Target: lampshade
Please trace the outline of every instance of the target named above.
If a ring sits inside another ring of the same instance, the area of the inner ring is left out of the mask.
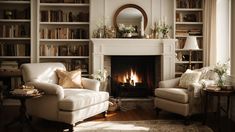
[[[183,49],[188,50],[195,50],[199,49],[196,37],[194,36],[188,36],[187,38]]]

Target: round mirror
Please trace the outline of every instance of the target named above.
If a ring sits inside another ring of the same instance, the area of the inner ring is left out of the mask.
[[[127,28],[131,26],[135,31],[132,32],[138,32],[146,28],[147,24],[148,21],[146,12],[139,6],[134,4],[127,4],[122,6],[115,12],[113,20],[114,26],[118,29],[120,29],[120,25],[124,26],[128,27]]]

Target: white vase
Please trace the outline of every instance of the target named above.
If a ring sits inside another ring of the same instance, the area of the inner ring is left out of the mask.
[[[126,33],[126,37],[130,38],[131,36],[132,38],[132,33]]]
[[[100,81],[100,91],[107,91],[107,83],[109,82],[105,81]]]

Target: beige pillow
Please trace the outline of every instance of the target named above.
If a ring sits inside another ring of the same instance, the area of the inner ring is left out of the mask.
[[[80,68],[79,70],[70,71],[70,72],[62,70],[57,69],[56,72],[59,79],[59,85],[60,85],[65,88],[83,88],[81,81],[81,72]]]
[[[188,86],[194,83],[197,83],[199,81],[201,74],[201,72],[193,71],[189,69],[181,76],[180,80],[179,87],[186,88],[190,87]]]

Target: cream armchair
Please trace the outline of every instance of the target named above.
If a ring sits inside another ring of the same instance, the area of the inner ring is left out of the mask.
[[[202,74],[198,83],[194,83],[192,84],[187,88],[180,88],[178,87],[180,80],[180,78],[171,79],[171,80],[160,81],[159,86],[160,87],[155,89],[155,94],[154,105],[156,109],[157,115],[161,109],[162,110],[163,110],[174,113],[179,114],[186,117],[185,123],[188,123],[188,120],[191,115],[204,112],[203,105],[204,95],[203,97],[202,86],[202,80],[205,85],[210,85],[215,83],[215,81],[213,81],[217,78],[215,76],[209,67],[206,67],[198,70],[196,70],[201,72]],[[211,106],[209,111],[215,111],[215,108],[214,101],[210,100],[211,102]]]
[[[70,124],[70,131],[73,131],[73,125],[85,119],[100,113],[105,113],[108,109],[108,104],[109,94],[106,92],[100,92],[99,89],[100,83],[96,80],[86,78],[82,78],[82,84],[84,88],[80,89],[72,88],[74,89],[65,89],[59,85],[57,85],[58,81],[57,76],[55,72],[56,69],[66,69],[62,63],[32,63],[30,64],[24,64],[21,66],[23,77],[24,82],[27,84],[34,85],[38,89],[43,90],[45,94],[42,97],[33,99],[27,101],[27,111],[30,115],[34,116],[53,121],[56,121],[65,123]]]

